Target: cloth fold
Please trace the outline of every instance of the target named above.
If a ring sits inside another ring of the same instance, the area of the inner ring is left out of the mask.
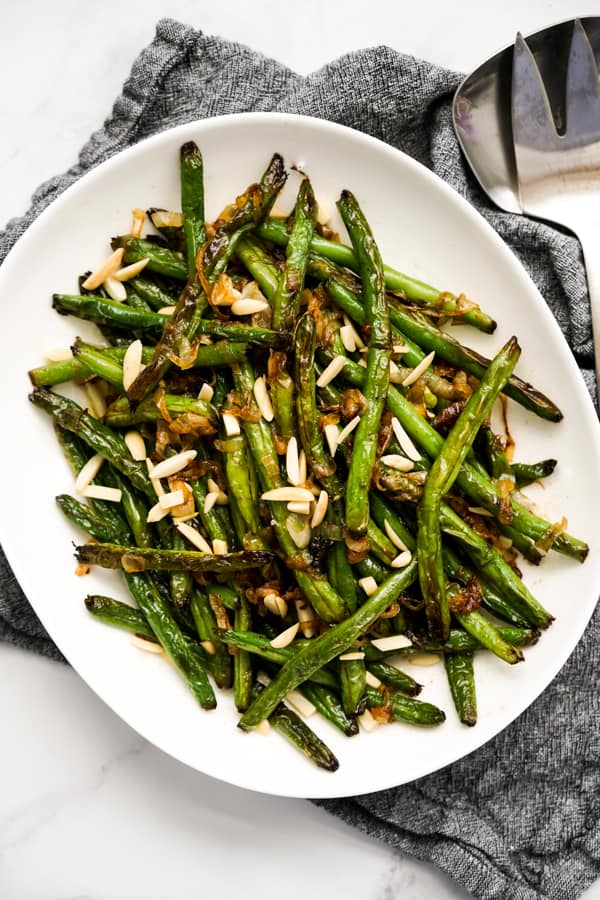
[[[46,182],[36,192],[25,216],[11,220],[0,236],[0,262],[33,219],[68,186],[103,160],[148,136],[181,123],[222,114],[254,110],[292,112],[324,118],[364,131],[402,150],[435,171],[483,214],[527,268],[555,315],[592,390],[593,351],[585,275],[578,240],[562,230],[493,208],[466,167],[451,127],[451,98],[461,76],[383,47],[348,54],[305,78],[247,48],[164,18],[158,25],[155,39],[139,56],[109,118],[82,149],[77,163],[66,172]],[[600,643],[600,615],[597,611],[582,640],[559,675],[539,699],[516,722],[474,754],[444,770],[400,788],[358,797],[319,802],[325,809],[400,850],[437,864],[476,897],[492,900],[567,900],[577,897],[600,874],[599,781],[600,764],[599,707],[595,685]],[[0,638],[58,659],[61,658],[18,586],[4,558],[0,555]]]

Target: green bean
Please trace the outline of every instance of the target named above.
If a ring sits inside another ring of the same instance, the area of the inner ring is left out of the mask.
[[[201,246],[206,239],[204,217],[204,200],[203,161],[199,148],[193,140],[182,145],[180,152],[180,178],[181,200],[186,249],[187,277],[191,278],[195,275],[196,267],[196,256]]]
[[[53,294],[53,308],[62,315],[74,315],[82,319],[86,319],[94,322],[129,331],[135,329],[154,330],[162,328],[169,320],[168,316],[136,309],[119,302],[92,295],[83,296],[77,295]]]
[[[353,716],[362,714],[366,704],[365,690],[366,686],[366,669],[364,660],[360,659],[340,660],[339,666],[342,706],[347,715]]]
[[[196,551],[147,548],[93,543],[76,547],[76,556],[79,561],[107,568],[122,568],[126,570],[140,571],[151,570],[203,572],[211,572],[225,574],[263,566],[272,560],[272,554],[267,551],[247,551],[213,555]]]
[[[196,589],[191,597],[190,609],[200,640],[212,643],[212,673],[219,688],[230,688],[233,683],[233,667],[232,658],[229,654],[226,647],[221,638],[218,630],[208,596],[204,590]]]
[[[344,734],[349,737],[356,735],[359,730],[355,719],[346,715],[336,693],[321,685],[307,681],[298,689],[315,707],[322,716]]]
[[[390,688],[412,697],[418,695],[422,689],[422,685],[418,684],[413,678],[396,667],[383,662],[373,661],[367,662],[367,668],[370,673],[377,678],[388,688]]]
[[[97,540],[107,542],[121,539],[123,535],[122,531],[118,531],[103,518],[95,513],[89,506],[66,494],[55,497],[57,504],[67,519],[73,524]]]
[[[121,428],[145,422],[157,422],[165,417],[154,398],[149,398],[141,402],[135,409],[131,408],[127,397],[120,397],[108,407],[105,418],[106,425]],[[215,408],[207,401],[174,394],[163,394],[160,401],[162,405],[172,417],[188,414],[197,417],[196,427],[202,429],[202,433],[210,433],[215,431],[217,416]]]
[[[266,636],[252,632],[241,632],[230,630],[221,633],[224,642],[281,666],[293,659],[303,644],[296,647],[296,642],[284,648],[274,648]],[[321,685],[335,691],[339,690],[339,684],[335,675],[325,667],[314,672],[309,679],[312,683]]]
[[[317,205],[309,179],[305,177],[300,186],[293,214],[293,222],[286,248],[286,262],[279,278],[278,286],[273,299],[273,328],[279,331],[292,331],[298,314],[300,295],[304,286],[310,243],[315,229],[317,213]]]
[[[249,705],[253,678],[252,671],[251,657],[247,650],[238,649],[233,659],[234,669],[234,697],[236,708],[241,712],[245,711]],[[234,627],[237,632],[246,632],[250,630],[252,624],[250,607],[244,593],[241,589],[238,593],[238,606],[235,612]]]
[[[477,708],[475,682],[473,664],[473,651],[463,651],[445,656],[444,662],[449,685],[454,704],[460,720],[464,725],[473,726],[477,723]]]

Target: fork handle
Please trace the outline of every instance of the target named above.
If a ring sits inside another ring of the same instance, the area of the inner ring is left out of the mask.
[[[598,401],[598,406],[600,410],[600,223],[591,227],[576,229],[582,247],[586,271],[590,305],[595,362],[596,382],[596,394]]]

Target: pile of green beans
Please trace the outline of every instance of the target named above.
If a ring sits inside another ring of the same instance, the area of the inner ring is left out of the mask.
[[[274,154],[259,181],[250,185],[212,222],[205,222],[204,169],[199,147],[190,140],[180,153],[181,211],[148,210],[155,232],[142,237],[138,228],[112,239],[111,246],[120,268],[93,289],[53,296],[55,311],[95,323],[103,339],[93,344],[74,339],[70,355],[30,370],[32,402],[51,417],[61,447],[77,481],[74,497],[64,493],[55,498],[60,512],[89,539],[75,548],[79,565],[117,569],[133,602],[92,594],[84,599],[90,615],[136,636],[136,643],[169,657],[203,709],[217,706],[215,687],[232,692],[244,732],[269,723],[314,764],[335,772],[339,761],[306,721],[315,712],[348,737],[387,723],[436,727],[445,721],[445,712],[420,698],[421,685],[401,666],[427,652],[442,661],[458,719],[469,727],[477,722],[476,653],[489,651],[501,663],[516,664],[553,619],[521,581],[516,554],[538,565],[551,550],[584,562],[588,545],[530,510],[518,491],[552,474],[557,461],[513,462],[510,442],[491,429],[491,407],[504,395],[546,421],[558,422],[563,414],[549,398],[514,374],[521,350],[514,336],[489,360],[440,328],[441,319],[493,333],[495,320],[465,297],[434,288],[384,264],[373,233],[354,193],[344,189],[336,206],[351,243],[347,245],[318,223],[318,205],[308,176],[302,176],[293,210],[283,219],[270,214],[288,175],[281,155]],[[88,403],[77,403],[53,389],[69,382],[83,387]],[[97,464],[86,482],[82,471],[92,456]]]

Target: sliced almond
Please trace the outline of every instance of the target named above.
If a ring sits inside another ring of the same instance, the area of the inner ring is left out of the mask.
[[[337,440],[337,446],[339,446],[345,442],[345,441],[355,428],[359,425],[360,421],[360,416],[357,415],[345,426],[339,434]]]
[[[354,652],[349,652],[339,656],[339,660],[343,661],[364,660],[365,656],[365,653],[360,651],[356,651]]]
[[[358,583],[366,595],[370,596],[378,590],[378,586],[376,581],[371,575],[358,579]]]
[[[142,353],[143,347],[140,339],[134,341],[128,346],[123,359],[123,374],[122,376],[123,386],[126,391],[129,389],[140,373],[142,369]]]
[[[299,465],[299,460],[297,439],[293,436],[289,439],[286,451],[286,469],[288,480],[292,485],[297,486],[301,484]]]
[[[293,689],[284,698],[286,703],[290,705],[302,718],[308,718],[317,712],[316,708],[300,691]]]
[[[281,596],[274,592],[273,592],[266,595],[263,601],[265,606],[270,612],[283,618],[287,615],[288,608],[285,600]]]
[[[219,495],[217,492],[208,492],[205,497],[203,506],[203,510],[204,514],[208,514],[215,505]]]
[[[412,369],[410,373],[406,376],[402,382],[402,385],[406,387],[411,385],[418,380],[430,366],[435,356],[435,351],[431,351],[417,366]]]
[[[186,523],[178,522],[176,526],[179,532],[199,550],[204,553],[212,555],[213,551],[211,547],[199,531]]]
[[[106,413],[106,403],[104,397],[98,388],[97,385],[92,382],[88,382],[84,384],[84,390],[87,400],[87,407],[90,414],[95,418],[99,420],[103,419]]]
[[[153,469],[151,476],[154,480],[167,477],[173,475],[182,470],[197,456],[197,451],[193,450],[188,450],[176,454],[158,463]]]
[[[375,731],[379,727],[379,723],[374,719],[369,709],[366,709],[357,719],[362,730],[368,733]]]
[[[270,309],[269,303],[265,300],[246,298],[242,298],[233,302],[231,306],[231,310],[234,315],[241,316],[253,315],[260,312]]]
[[[85,497],[94,499],[103,500],[110,502],[121,502],[122,492],[120,489],[106,486],[89,484],[81,493]]]
[[[342,355],[338,355],[333,359],[323,371],[317,380],[316,385],[321,388],[326,386],[341,373],[347,361],[346,357]]]
[[[111,299],[116,302],[122,303],[127,300],[127,293],[126,289],[122,283],[116,280],[111,275],[103,281],[103,286]]]
[[[268,422],[272,421],[274,417],[273,409],[267,387],[265,378],[262,376],[255,379],[253,392],[262,417]]]
[[[81,494],[87,486],[91,483],[98,473],[105,460],[104,456],[97,453],[90,458],[84,465],[78,474],[75,483],[75,492]]]
[[[372,639],[371,644],[378,649],[384,652],[386,652],[408,648],[412,646],[412,642],[406,635],[394,635],[386,637]]]
[[[131,644],[139,649],[152,654],[160,655],[164,655],[164,651],[161,645],[148,639],[136,635],[132,635],[130,640]]]
[[[165,518],[169,514],[169,510],[161,506],[160,499],[148,512],[146,519],[146,523],[154,523],[160,521]]]
[[[68,360],[73,358],[73,354],[71,348],[54,348],[48,351],[44,354],[46,362],[59,362]]]
[[[214,389],[208,383],[204,383],[201,388],[197,396],[199,400],[211,402],[214,396]]]
[[[138,431],[130,430],[124,435],[124,440],[133,459],[137,461],[144,461],[147,457],[146,445],[142,436]]]
[[[95,270],[89,275],[82,285],[85,290],[93,290],[97,288],[104,282],[106,278],[113,274],[121,265],[124,252],[124,248],[118,248]]]
[[[261,495],[261,499],[266,501],[287,502],[312,502],[313,498],[313,494],[308,489],[295,486],[284,486],[267,491]]]
[[[404,472],[410,471],[414,469],[414,461],[402,456],[398,454],[388,454],[381,457],[381,462],[390,468]]]
[[[136,276],[145,268],[149,261],[149,258],[143,258],[131,264],[116,270],[111,277],[117,281],[124,282]]]
[[[405,550],[395,557],[390,564],[392,568],[401,569],[399,568],[404,568],[409,565],[412,560],[412,555],[409,550]]]
[[[311,504],[304,502],[288,502],[287,507],[288,511],[294,513],[301,515],[306,516],[310,515],[311,511]]]
[[[392,427],[396,438],[402,450],[409,458],[415,462],[421,460],[421,455],[415,446],[412,440],[400,422],[398,418],[394,416],[392,419]]]
[[[223,423],[227,436],[235,436],[241,433],[239,422],[237,418],[233,415],[229,413],[222,413],[222,419]]]
[[[331,457],[335,456],[337,449],[339,433],[340,433],[338,426],[333,423],[325,425],[324,432]]]
[[[315,528],[323,522],[328,508],[329,498],[327,491],[321,489],[310,524],[311,528]]]
[[[403,541],[390,524],[386,519],[384,522],[385,531],[388,537],[395,547],[396,547],[403,552],[410,550]]]
[[[184,492],[180,488],[179,490],[171,491],[162,495],[159,499],[159,505],[166,510],[170,510],[184,503]]]
[[[270,641],[271,646],[276,649],[281,649],[291,644],[296,636],[299,629],[299,623],[296,623],[291,626],[282,632]]]
[[[292,514],[286,518],[286,526],[287,530],[295,544],[300,549],[305,549],[309,545],[311,538],[311,529],[306,517],[300,517]]]
[[[214,539],[212,543],[212,551],[214,555],[226,555],[229,551],[227,541],[220,539]]]

